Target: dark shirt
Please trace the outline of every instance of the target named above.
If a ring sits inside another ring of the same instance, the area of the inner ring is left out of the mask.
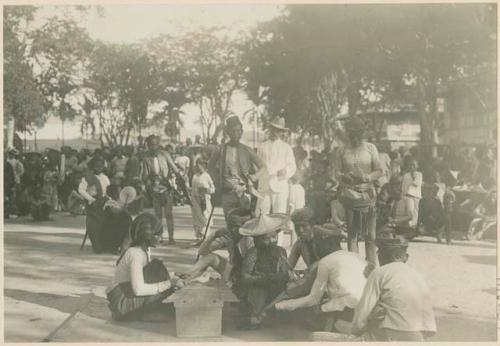
[[[422,198],[419,203],[418,225],[423,225],[427,227],[436,228],[441,227],[444,223],[444,212],[443,207],[439,199],[435,198]]]
[[[214,181],[216,188],[225,191],[229,191],[234,190],[235,186],[232,184],[238,182],[239,184],[238,177],[243,178],[249,174],[254,174],[261,165],[261,161],[253,149],[243,144],[240,143],[236,146],[237,150],[237,162],[238,168],[236,168],[234,158],[227,161],[227,152],[228,144],[221,145],[215,153],[211,157],[208,165],[209,171]]]

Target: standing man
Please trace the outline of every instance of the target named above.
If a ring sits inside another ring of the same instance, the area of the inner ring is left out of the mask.
[[[222,197],[222,205],[227,224],[229,211],[236,208],[250,209],[249,185],[253,184],[259,174],[257,171],[262,169],[264,165],[253,149],[241,143],[240,140],[243,133],[242,123],[237,116],[232,116],[226,120],[225,127],[225,131],[229,138],[228,142],[219,146],[218,150],[213,154],[208,165],[209,171],[212,175],[217,190],[221,191]]]
[[[9,149],[8,156],[9,157],[8,161],[12,167],[14,172],[14,179],[15,185],[14,189],[15,191],[13,200],[13,204],[17,207],[14,210],[18,209],[19,199],[23,191],[23,186],[21,186],[21,180],[25,170],[23,164],[19,158],[19,152],[16,148]],[[17,212],[12,215],[16,215],[17,217]]]
[[[256,208],[256,215],[274,213],[287,213],[287,203],[289,192],[289,185],[288,180],[296,173],[296,165],[292,147],[281,139],[283,133],[289,131],[285,126],[285,118],[276,118],[269,123],[268,138],[258,150],[258,154],[262,159],[266,168],[259,177],[259,184],[258,191],[264,197],[258,200]],[[284,235],[282,233],[278,235],[278,245],[283,246]]]
[[[346,211],[346,217],[348,232],[348,247],[349,251],[358,252],[358,238],[360,234],[364,234],[367,261],[376,266],[376,251],[375,247],[376,227],[376,215],[375,211],[376,197],[374,182],[378,180],[382,174],[382,170],[378,155],[378,151],[374,144],[363,141],[365,126],[362,120],[356,117],[351,117],[344,126],[347,132],[348,142],[345,147],[341,149],[338,157],[337,172],[337,178],[340,182],[341,186],[339,201],[343,204]]]
[[[149,194],[153,197],[152,182],[154,177],[159,177],[161,185],[169,186],[168,180],[170,168],[175,175],[181,179],[178,170],[169,153],[160,149],[160,138],[155,135],[150,135],[146,140],[148,151],[142,159],[140,176],[142,181],[146,186]],[[172,193],[172,189],[168,188],[163,192],[163,198],[153,198],[153,205],[156,217],[163,220],[163,211],[165,214],[169,240],[168,242],[169,246],[175,244],[174,235],[173,202]]]

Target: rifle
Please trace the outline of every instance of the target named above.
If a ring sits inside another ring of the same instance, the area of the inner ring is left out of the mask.
[[[176,181],[184,195],[185,199],[186,197],[187,204],[192,205],[192,203],[189,192],[187,188],[186,183],[184,179],[180,174],[176,173]]]

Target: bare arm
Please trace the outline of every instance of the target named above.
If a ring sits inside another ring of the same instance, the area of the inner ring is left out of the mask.
[[[315,280],[311,289],[310,294],[302,298],[286,300],[276,304],[276,310],[285,310],[292,311],[297,309],[302,308],[318,305],[326,291],[327,284],[329,275],[328,269],[325,264],[320,262]]]

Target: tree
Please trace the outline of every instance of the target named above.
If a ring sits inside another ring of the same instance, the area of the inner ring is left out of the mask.
[[[197,31],[183,33],[177,36],[163,35],[149,41],[147,47],[157,59],[170,65],[169,72],[164,76],[168,79],[168,73],[175,73],[179,79],[179,83],[173,86],[175,79],[163,84],[171,87],[168,93],[163,92],[162,100],[175,105],[171,105],[172,109],[180,109],[179,105],[193,101],[199,108],[205,141],[217,137],[221,132],[224,121],[231,113],[231,101],[236,91],[242,88],[244,84],[243,71],[241,64],[241,40],[227,37],[223,32],[223,28],[215,27],[213,28],[204,28]],[[171,116],[175,119],[180,113],[170,111]],[[175,124],[178,120],[170,120],[170,124]]]
[[[424,4],[420,5],[289,5],[282,16],[257,28],[245,52],[245,61],[247,65],[247,93],[256,103],[256,90],[261,87],[267,88],[266,104],[271,114],[285,114],[288,126],[305,129],[324,128],[326,118],[334,117],[332,105],[335,101],[351,115],[410,104],[418,110],[422,132],[422,140],[428,143],[434,143],[439,122],[436,115],[437,97],[451,87],[457,85],[479,90],[477,97],[481,104],[494,106],[493,97],[495,69],[496,20],[495,7],[490,4]]]
[[[29,61],[29,43],[27,25],[33,20],[36,7],[30,6],[4,6],[4,22],[3,26],[4,34],[4,88],[3,92],[4,100],[4,126],[8,129],[5,137],[7,140],[7,146],[12,147],[14,144],[14,135],[15,131],[30,131],[34,122],[38,127],[42,127],[45,119],[43,105],[44,101],[43,96],[35,78],[32,66]]]
[[[150,104],[158,97],[158,69],[153,59],[138,46],[119,44],[110,44],[96,41],[90,57],[87,77],[84,83],[88,93],[87,99],[95,110],[96,116],[100,131],[102,144],[106,143],[111,146],[128,144],[132,130],[136,130],[141,135],[141,130],[147,123],[147,118]]]
[[[62,18],[58,16],[52,16],[42,26],[32,32],[31,37],[31,56],[36,69],[40,71],[37,75],[38,82],[45,98],[45,106],[46,110],[62,119],[64,129],[64,122],[68,120],[74,120],[78,113],[75,107],[76,102],[75,97],[81,88],[88,53],[91,47],[91,42],[89,36],[83,28],[77,25],[76,21],[70,18]]]

